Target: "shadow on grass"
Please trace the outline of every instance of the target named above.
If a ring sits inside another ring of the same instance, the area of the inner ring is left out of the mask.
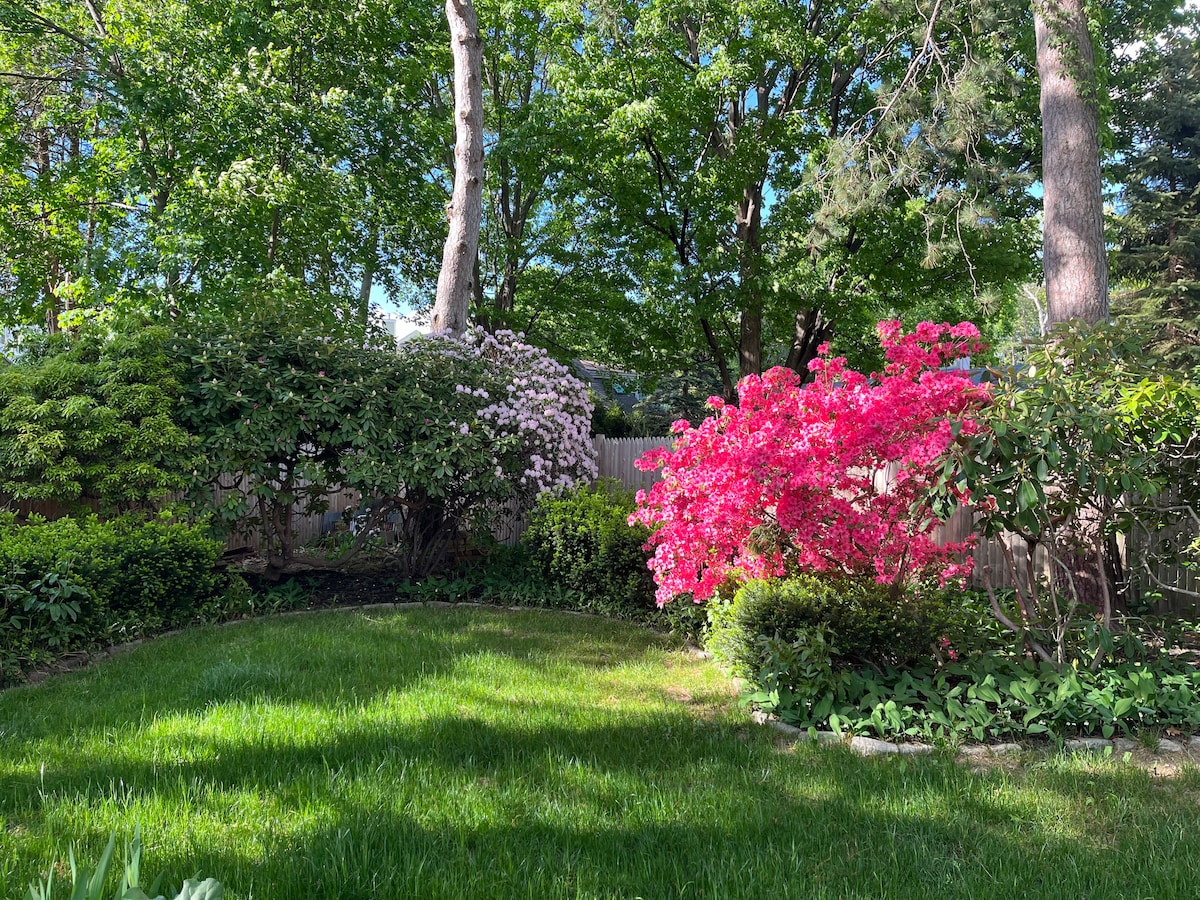
[[[975,775],[948,760],[861,760],[842,750],[813,750],[782,756],[756,735],[740,741],[734,726],[689,722],[685,715],[663,712],[629,725],[599,728],[500,726],[475,719],[436,718],[409,727],[354,726],[310,744],[275,747],[199,738],[201,761],[113,766],[92,759],[46,776],[45,797],[105,801],[114,784],[120,783],[122,816],[132,825],[145,807],[177,808],[201,834],[219,825],[245,797],[268,797],[254,846],[214,840],[156,856],[155,865],[181,878],[197,870],[219,876],[242,898],[644,896],[775,897],[914,896],[1183,897],[1193,888],[1189,861],[1200,851],[1200,836],[1178,830],[1195,812],[1167,799],[1129,820],[1095,808],[1089,818],[1063,822],[1061,811],[1082,812],[1088,796],[1121,790],[1121,774],[1095,774],[1081,790],[1059,783],[1059,798],[1007,794],[1001,778]],[[102,843],[106,833],[97,829],[90,842]],[[1170,855],[1162,839],[1174,834]]]
[[[177,883],[197,870],[220,878],[237,898],[552,897],[1180,897],[1194,895],[1190,863],[1200,852],[1195,797],[1157,793],[1136,780],[1137,806],[1104,805],[1130,788],[1129,775],[1113,769],[1074,775],[1050,769],[1023,776],[976,774],[948,760],[861,760],[842,750],[808,748],[780,754],[769,732],[749,728],[734,717],[698,718],[683,704],[594,710],[584,717],[571,697],[507,696],[503,682],[461,688],[462,712],[437,706],[391,717],[386,698],[452,675],[463,660],[492,654],[537,670],[569,664],[593,675],[642,658],[659,639],[631,629],[539,614],[531,621],[500,613],[440,613],[371,618],[299,618],[252,629],[196,632],[114,662],[91,676],[0,702],[0,710],[36,721],[37,737],[5,738],[5,752],[53,743],[62,750],[44,774],[29,767],[0,788],[0,814],[31,836],[59,828],[81,809],[108,808],[69,834],[90,847],[102,847],[112,821],[155,828],[147,866]],[[263,704],[339,707],[360,704],[319,732],[249,728]],[[145,746],[134,746],[138,731],[228,697],[245,699],[227,710],[249,722],[234,738],[205,730],[202,718],[180,720]],[[84,722],[47,712],[64,689],[79,710],[104,693],[105,709]],[[36,853],[11,829],[0,839],[8,856]],[[23,884],[0,884],[4,896],[16,896]]]
[[[0,692],[0,750],[14,757],[30,743],[138,727],[155,718],[198,713],[215,704],[238,700],[323,705],[367,702],[383,693],[403,691],[452,671],[465,656],[492,653],[511,660],[545,664],[560,661],[598,671],[639,659],[648,648],[675,646],[674,642],[641,628],[604,620],[486,609],[463,610],[411,610],[398,613],[326,612],[233,623],[232,627],[201,627],[150,642],[87,669]],[[71,715],[44,715],[45,707],[68,705]]]
[[[470,741],[475,748],[506,748],[501,754],[425,749],[418,762],[434,769],[424,786],[444,785],[454,796],[437,804],[420,804],[410,791],[361,799],[352,789],[334,796],[312,824],[272,833],[261,854],[226,848],[170,861],[173,870],[219,872],[240,895],[278,898],[393,897],[1055,897],[1184,897],[1194,889],[1188,858],[1200,847],[1194,835],[1181,841],[1178,859],[1125,854],[1119,842],[1095,841],[1051,820],[1021,819],[1020,810],[973,787],[982,783],[951,763],[922,762],[920,776],[907,786],[895,763],[858,760],[840,752],[822,751],[780,776],[743,777],[747,769],[769,764],[761,753],[707,756],[675,768],[627,759],[616,749],[579,760],[589,777],[573,777],[570,766],[536,765],[536,758],[568,759],[585,735],[550,733],[531,738],[485,728]],[[652,728],[632,728],[617,736],[616,747],[643,746],[658,735]],[[536,784],[542,803],[530,805],[526,793],[510,794],[512,780]],[[806,796],[788,790],[788,780],[806,773],[818,784]],[[625,793],[613,774],[631,775],[642,786],[639,794]],[[733,803],[721,791],[721,782],[736,785]]]

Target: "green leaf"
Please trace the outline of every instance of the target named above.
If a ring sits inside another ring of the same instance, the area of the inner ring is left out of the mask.
[[[1039,502],[1038,492],[1034,483],[1027,480],[1022,480],[1017,491],[1017,501],[1019,508],[1025,510],[1033,508],[1037,506]]]

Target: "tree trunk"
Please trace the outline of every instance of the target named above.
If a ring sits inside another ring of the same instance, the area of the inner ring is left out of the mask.
[[[1108,276],[1103,224],[1103,199],[1099,157],[1097,85],[1092,41],[1088,28],[1085,0],[1033,0],[1043,137],[1042,165],[1043,197],[1043,264],[1046,293],[1046,326],[1074,319],[1091,324],[1108,319]],[[1065,523],[1051,550],[1062,564],[1052,574],[1051,589],[1097,610],[1109,611],[1114,586],[1109,583],[1100,547],[1102,515],[1085,509],[1071,522]]]
[[[360,284],[358,316],[360,324],[366,329],[370,320],[371,295],[374,287],[374,278],[377,265],[379,238],[378,228],[373,226],[370,231],[369,236],[362,263],[362,276]]]
[[[1049,324],[1074,319],[1097,323],[1108,318],[1108,273],[1103,228],[1103,205],[1098,136],[1098,112],[1093,48],[1083,0],[1033,0],[1043,133],[1042,171],[1044,215],[1044,240],[1043,261]]]
[[[460,335],[466,330],[469,308],[474,292],[475,265],[481,224],[484,151],[482,109],[482,45],[477,18],[471,0],[446,0],[446,13],[450,25],[452,53],[454,60],[455,128],[455,174],[452,198],[447,208],[449,231],[444,250],[432,319],[432,332]]]
[[[832,323],[825,318],[819,307],[809,307],[800,310],[795,314],[793,340],[786,362],[786,366],[799,374],[807,381],[809,374],[808,364],[817,357],[817,350],[820,345],[830,339],[833,330]]]
[[[760,375],[762,371],[762,323],[763,319],[761,299],[756,297],[749,297],[745,300],[740,318],[739,341],[739,377],[750,375]]]
[[[760,182],[746,186],[736,214],[736,237],[741,245],[741,261],[739,269],[740,287],[743,295],[739,339],[739,377],[762,374],[762,325],[763,321],[761,288],[758,277],[761,261],[761,243],[760,239],[763,184]]]
[[[713,355],[713,361],[718,370],[722,385],[722,397],[728,403],[735,403],[737,399],[735,387],[722,349],[716,338],[710,322],[707,318],[701,317],[699,321],[706,340]]]
[[[515,299],[518,283],[518,268],[519,262],[511,255],[506,255],[501,283],[497,292],[494,304],[494,310],[501,316],[512,312],[515,307]]]
[[[504,241],[504,250],[502,279],[494,298],[493,309],[498,315],[498,320],[503,321],[505,316],[514,311],[519,276],[522,269],[522,251],[525,231],[538,191],[534,189],[526,190],[521,178],[515,174],[507,159],[501,156],[492,171],[499,172],[500,184],[498,209]]]

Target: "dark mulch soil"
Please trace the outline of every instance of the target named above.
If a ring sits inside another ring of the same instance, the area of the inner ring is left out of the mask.
[[[297,596],[302,589],[307,598],[307,603],[297,603],[298,608],[320,609],[397,602],[397,579],[388,577],[347,575],[341,573],[330,572],[326,573],[307,573],[272,582],[260,576],[246,575],[247,580],[257,593],[283,589],[290,582],[297,584]]]

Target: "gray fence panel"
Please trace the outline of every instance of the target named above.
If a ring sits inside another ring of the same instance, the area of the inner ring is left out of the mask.
[[[658,470],[642,472],[634,464],[648,451],[665,446],[670,448],[672,439],[668,437],[658,438],[622,438],[614,439],[597,435],[593,440],[596,449],[599,474],[600,478],[613,478],[620,481],[626,486],[635,490],[648,489],[660,479]]]

